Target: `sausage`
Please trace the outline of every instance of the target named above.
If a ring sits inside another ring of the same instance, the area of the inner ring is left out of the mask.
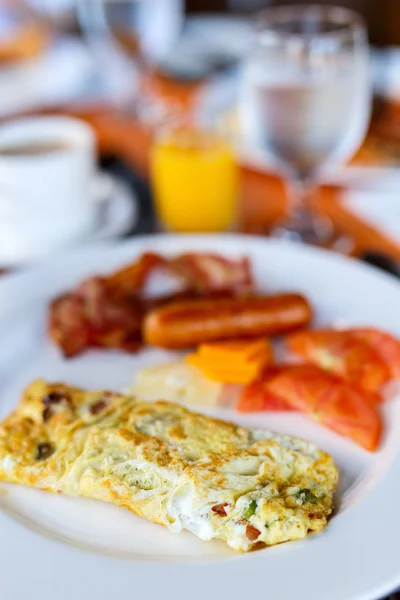
[[[252,297],[248,298],[233,298],[203,299],[174,302],[151,311],[147,314],[143,322],[142,333],[145,343],[152,345],[170,349],[184,349],[209,341],[237,338],[255,337],[265,335],[282,334],[307,325],[312,317],[312,308],[308,302],[303,296],[296,294],[283,294],[281,295]]]

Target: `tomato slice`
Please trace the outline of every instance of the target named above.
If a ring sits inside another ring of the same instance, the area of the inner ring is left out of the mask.
[[[386,332],[371,328],[365,328],[361,329],[351,329],[347,332],[356,338],[365,342],[375,349],[379,354],[389,369],[391,377],[398,379],[400,378],[400,341]]]
[[[378,351],[365,341],[345,331],[325,330],[312,330],[293,334],[287,337],[287,345],[290,350],[308,361],[326,370],[342,377],[347,381],[370,393],[377,393],[385,382],[390,378],[390,373],[388,368]],[[381,400],[377,395],[377,401]]]
[[[256,381],[246,386],[245,386],[240,396],[236,409],[240,412],[245,413],[245,412],[286,411],[294,410],[285,401],[270,392],[267,388],[267,384],[262,381]]]
[[[299,366],[286,369],[272,378],[268,385],[268,391],[287,402],[294,409],[303,412],[339,434],[350,438],[359,445],[370,451],[376,450],[380,438],[382,426],[380,417],[369,395],[349,384],[319,368],[311,365]]]
[[[242,389],[236,409],[240,412],[261,412],[270,411],[274,412],[281,411],[293,411],[286,401],[271,392],[268,388],[268,384],[275,375],[291,367],[283,366],[274,366],[266,368],[261,376],[247,385]]]

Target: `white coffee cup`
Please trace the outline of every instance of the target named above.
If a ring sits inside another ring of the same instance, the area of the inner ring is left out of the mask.
[[[91,230],[94,226],[97,212],[94,191],[96,163],[95,137],[90,127],[77,119],[59,116],[21,118],[0,127],[0,266],[8,266],[33,260],[42,256]]]

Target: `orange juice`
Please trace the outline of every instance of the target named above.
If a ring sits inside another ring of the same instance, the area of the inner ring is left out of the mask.
[[[237,196],[237,167],[234,154],[228,142],[213,133],[182,129],[165,134],[153,144],[151,166],[153,187],[158,217],[161,223],[166,229],[181,232],[216,232],[228,230],[235,223]]]

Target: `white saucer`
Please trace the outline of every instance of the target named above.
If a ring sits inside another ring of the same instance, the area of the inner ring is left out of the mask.
[[[85,237],[85,241],[92,241],[113,238],[122,236],[130,232],[138,222],[139,216],[138,200],[135,192],[122,179],[104,172],[99,172],[96,184],[96,200],[99,204],[99,217],[96,229],[91,232]]]
[[[121,237],[131,231],[138,222],[139,216],[138,200],[134,191],[122,179],[104,172],[98,171],[93,182],[93,200],[97,206],[92,228],[79,236],[75,234],[63,239],[58,239],[57,244],[49,248],[39,247],[35,248],[31,245],[27,245],[23,252],[19,251],[18,256],[15,260],[0,261],[0,268],[12,269],[16,267],[30,266],[36,262],[40,261],[53,254],[61,251],[65,248],[75,247],[98,241]]]

